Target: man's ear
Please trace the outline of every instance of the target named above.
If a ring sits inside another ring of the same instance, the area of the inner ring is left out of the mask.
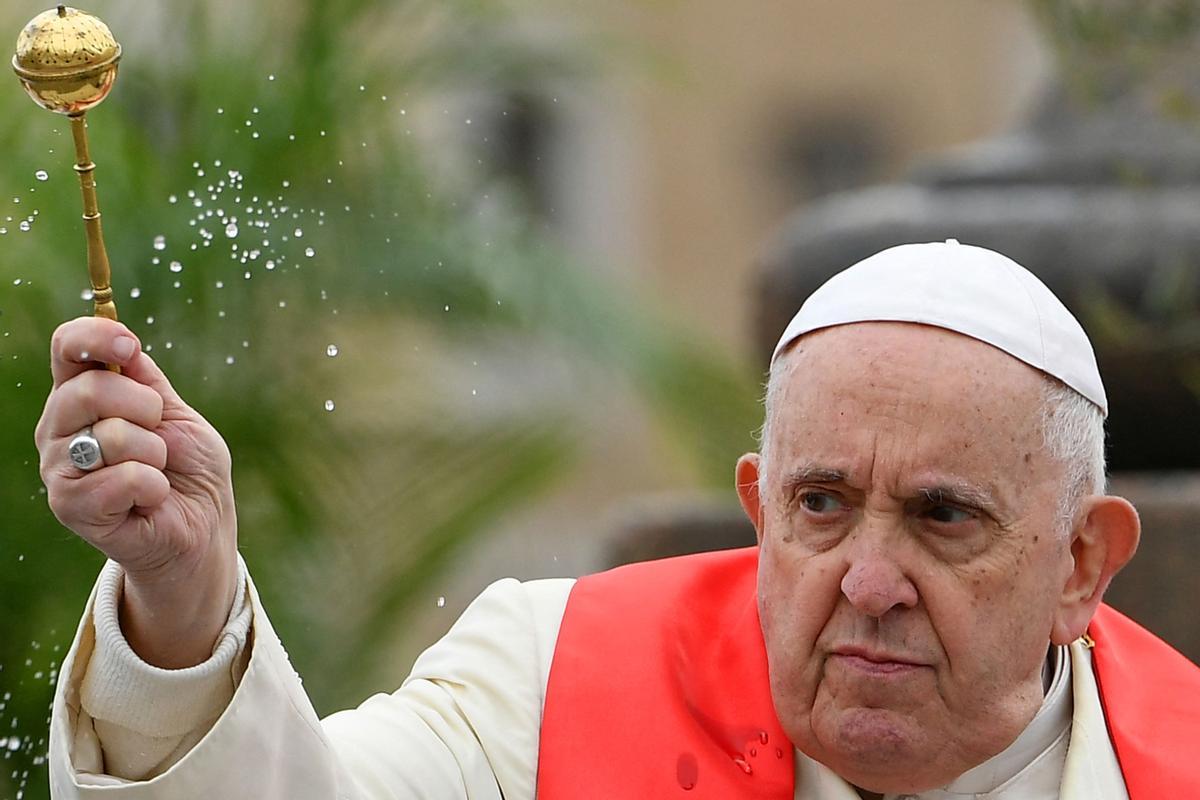
[[[1140,522],[1137,512],[1126,499],[1113,496],[1092,496],[1084,499],[1071,536],[1070,549],[1073,567],[1064,586],[1052,630],[1052,641],[1056,644],[1067,644],[1083,635],[1111,580],[1135,553],[1140,535]]]
[[[746,453],[739,458],[735,471],[735,479],[737,492],[743,509],[755,527],[758,544],[761,545],[763,536],[763,513],[762,502],[759,491],[759,484],[761,459],[758,453]]]

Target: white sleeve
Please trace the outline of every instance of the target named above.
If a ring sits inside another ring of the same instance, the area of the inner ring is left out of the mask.
[[[50,767],[53,798],[154,800],[222,797],[264,800],[371,800],[393,798],[533,799],[542,701],[561,617],[573,580],[499,581],[480,595],[448,634],[419,659],[409,679],[393,694],[372,697],[355,710],[339,712],[320,722],[315,714],[262,607],[251,580],[246,581],[251,620],[248,663],[235,692],[214,723],[197,710],[192,717],[201,720],[161,762],[150,779],[136,783],[113,776],[106,765],[136,756],[114,751],[81,702],[85,677],[97,648],[99,582],[61,673],[52,713]],[[137,719],[135,734],[143,736],[174,728],[133,700],[121,726]],[[120,706],[119,698],[88,688],[87,708]],[[204,663],[193,677],[208,678],[227,669]],[[129,686],[109,680],[91,683]]]
[[[123,570],[115,562],[107,562],[98,580],[93,610],[95,645],[80,686],[81,716],[88,718],[104,755],[103,773],[130,780],[146,780],[162,772],[199,741],[226,708],[243,673],[249,653],[245,651],[251,616],[245,590],[247,575],[244,562],[238,557],[238,586],[228,621],[215,644],[210,659],[188,669],[166,670],[147,664],[132,650],[121,630],[118,613],[123,588]],[[89,723],[81,719],[80,729]]]

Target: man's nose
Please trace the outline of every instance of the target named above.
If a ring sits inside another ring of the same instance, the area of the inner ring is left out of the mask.
[[[842,592],[854,608],[872,617],[879,618],[895,607],[912,608],[919,602],[917,589],[886,551],[877,544],[856,550],[841,583]]]

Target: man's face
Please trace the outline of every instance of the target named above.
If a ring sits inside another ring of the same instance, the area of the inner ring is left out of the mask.
[[[1042,702],[1041,672],[1061,591],[1072,570],[1068,543],[1055,524],[1062,471],[1043,451],[1039,421],[1043,378],[1035,370],[985,343],[936,328],[902,323],[867,323],[841,326],[807,335],[794,349],[773,412],[760,520],[759,605],[774,701],[783,726],[800,749],[862,788],[882,792],[919,791],[944,784],[1010,745]]]

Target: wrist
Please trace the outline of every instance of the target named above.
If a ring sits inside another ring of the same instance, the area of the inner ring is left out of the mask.
[[[133,651],[146,663],[164,669],[181,669],[197,665],[209,659],[220,635],[227,623],[235,600],[240,573],[235,550],[227,556],[215,552],[194,568],[149,575],[125,572],[118,611],[121,630]]]

